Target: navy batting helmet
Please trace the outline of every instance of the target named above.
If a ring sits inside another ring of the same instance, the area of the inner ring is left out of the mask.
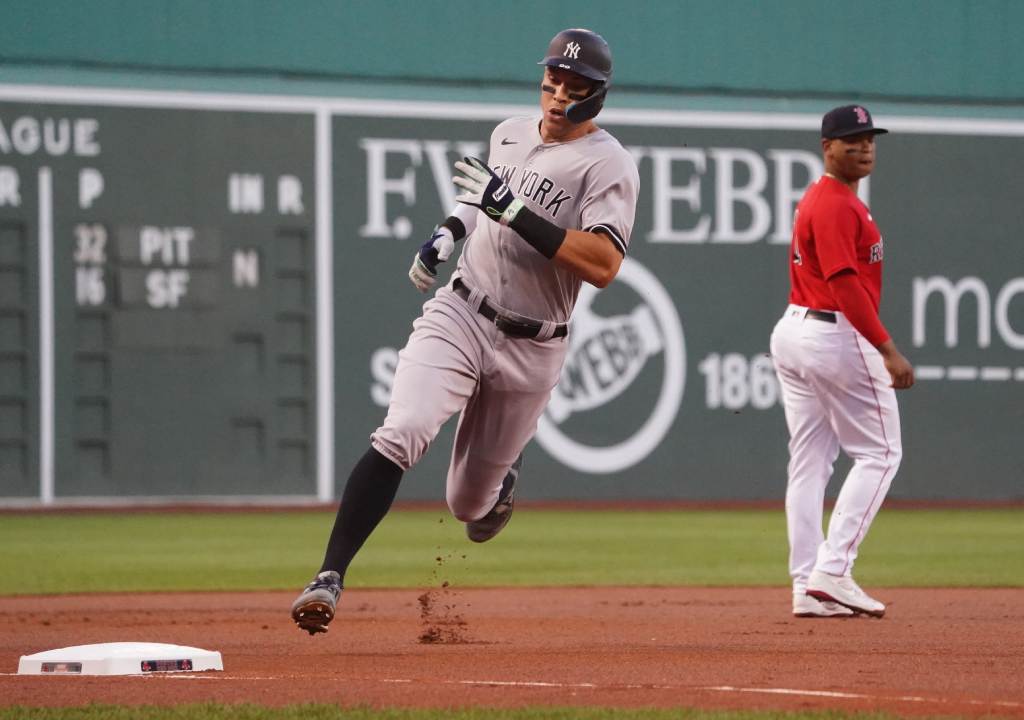
[[[612,69],[612,61],[610,49],[606,41],[599,35],[589,30],[576,28],[563,30],[550,41],[546,57],[538,64],[570,70],[599,84],[586,99],[570,104],[566,109],[566,116],[571,122],[580,123],[593,118],[600,112],[609,86]]]

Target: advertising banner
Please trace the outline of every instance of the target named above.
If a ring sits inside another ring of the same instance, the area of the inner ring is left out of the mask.
[[[705,500],[781,498],[784,493],[787,433],[768,346],[769,333],[786,305],[793,210],[804,189],[823,172],[817,117],[774,118],[739,114],[608,112],[599,119],[632,154],[640,167],[641,191],[629,252],[618,279],[602,292],[585,285],[575,312],[563,377],[525,455],[522,494],[528,498],[666,498]],[[883,234],[885,259],[882,320],[917,370],[918,384],[900,395],[905,458],[891,492],[895,498],[1020,498],[1024,456],[1016,447],[1024,416],[1024,256],[1020,237],[1024,214],[1010,158],[1021,155],[1020,139],[976,128],[900,118],[878,142],[876,171],[859,188]],[[404,276],[415,251],[455,204],[450,165],[465,154],[484,155],[497,116],[468,122],[454,108],[449,117],[335,117],[333,121],[337,317],[338,471],[343,477],[385,414],[395,363],[423,299]],[[451,445],[452,422],[402,486],[404,497],[441,498]]]

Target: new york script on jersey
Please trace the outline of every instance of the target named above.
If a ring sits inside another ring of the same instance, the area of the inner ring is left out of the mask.
[[[532,169],[520,174],[517,182],[516,178],[519,168],[511,165],[497,165],[493,169],[513,191],[517,197],[531,200],[538,205],[553,218],[557,217],[562,205],[573,197],[565,188],[559,188],[553,193],[556,184],[549,178]]]

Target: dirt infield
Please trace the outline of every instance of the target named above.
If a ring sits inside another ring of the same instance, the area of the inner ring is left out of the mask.
[[[341,705],[460,707],[587,706],[882,710],[909,716],[942,715],[1024,717],[1024,589],[876,589],[876,595],[890,604],[885,619],[805,620],[791,617],[786,589],[631,588],[347,590],[330,634],[311,637],[295,629],[287,615],[293,593],[106,594],[0,598],[0,701],[3,705],[66,706],[92,703],[168,705],[204,701],[245,702],[269,705],[319,701]],[[195,646],[223,652],[225,672],[131,677],[48,677],[15,675],[20,655],[66,646],[113,641],[146,641]]]

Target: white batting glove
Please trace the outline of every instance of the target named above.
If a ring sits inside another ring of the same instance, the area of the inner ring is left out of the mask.
[[[436,227],[430,239],[424,243],[416,254],[408,274],[413,285],[422,292],[426,293],[436,284],[437,265],[449,259],[455,247],[455,242],[452,232],[446,227]]]
[[[523,206],[523,202],[516,198],[505,182],[489,167],[476,158],[468,157],[454,163],[454,167],[463,175],[453,177],[452,182],[464,190],[455,198],[458,202],[480,208],[487,217],[503,225],[509,225]]]

